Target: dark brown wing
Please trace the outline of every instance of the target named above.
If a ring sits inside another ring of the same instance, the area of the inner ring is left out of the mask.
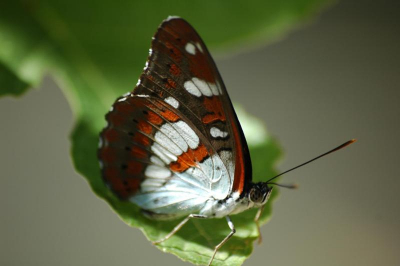
[[[100,159],[103,164],[103,176],[112,189],[124,199],[138,192],[141,183],[149,177],[145,175],[146,167],[153,164],[152,156],[160,159],[172,173],[184,173],[193,168],[202,168],[201,164],[206,158],[218,156],[218,160],[212,160],[216,172],[221,161],[229,173],[220,177],[227,180],[204,180],[197,178],[200,187],[223,191],[223,195],[233,191],[242,192],[246,183],[251,180],[251,164],[247,146],[243,133],[220,75],[204,43],[194,29],[184,19],[172,17],[162,22],[153,39],[149,57],[145,68],[133,93],[116,101],[112,111],[107,115],[108,126],[100,136],[104,144],[100,147]],[[188,126],[181,129],[175,127],[179,121]],[[165,133],[166,124],[175,131]],[[155,135],[163,130],[163,137]],[[194,137],[200,141],[192,143]],[[162,147],[155,150],[154,145]],[[207,172],[206,166],[202,171]],[[130,143],[128,148],[125,143]]]

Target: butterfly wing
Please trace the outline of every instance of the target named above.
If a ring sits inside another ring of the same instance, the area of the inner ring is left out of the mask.
[[[119,197],[130,200],[146,210],[160,214],[181,215],[196,212],[209,198],[223,199],[233,192],[242,192],[246,183],[251,177],[251,164],[246,142],[228,95],[214,62],[202,40],[196,32],[185,20],[178,18],[169,18],[161,24],[153,39],[149,57],[144,70],[134,91],[117,100],[107,117],[108,125],[101,134],[101,142],[99,153],[104,181]]]

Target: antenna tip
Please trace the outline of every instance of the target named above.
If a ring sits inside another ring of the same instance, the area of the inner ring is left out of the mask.
[[[336,151],[343,148],[348,146],[353,143],[357,141],[356,139],[352,139],[348,141],[338,147],[333,150],[332,149],[332,153],[334,151]]]

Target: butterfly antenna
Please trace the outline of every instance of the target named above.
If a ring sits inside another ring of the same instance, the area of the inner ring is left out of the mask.
[[[282,175],[287,173],[296,169],[312,162],[331,153],[332,153],[346,147],[347,146],[357,141],[355,140],[357,139],[352,139],[327,152],[320,155],[308,161],[281,173],[269,179],[266,183],[269,184],[275,185],[287,188],[297,188],[297,185],[282,185],[269,182],[271,181]]]
[[[274,182],[270,182],[267,184],[272,185],[273,185],[285,188],[292,189],[297,189],[298,187],[298,185],[296,184],[279,184]]]

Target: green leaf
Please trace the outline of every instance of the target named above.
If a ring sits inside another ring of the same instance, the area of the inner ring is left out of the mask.
[[[249,0],[245,2],[238,0],[204,1],[189,0],[151,1],[123,1],[112,4],[108,1],[71,1],[61,0],[16,1],[0,1],[0,95],[20,95],[30,86],[37,86],[45,73],[51,74],[65,94],[76,117],[76,124],[71,137],[72,145],[72,158],[76,169],[85,177],[96,194],[107,201],[122,219],[132,226],[141,228],[150,240],[155,240],[167,233],[177,223],[152,221],[142,216],[137,208],[129,203],[119,201],[104,185],[101,179],[96,155],[99,131],[105,126],[104,115],[117,97],[133,89],[144,65],[152,36],[163,19],[170,15],[178,15],[188,20],[199,32],[209,47],[221,50],[250,44],[254,45],[279,36],[298,23],[311,17],[328,4],[330,0],[295,0],[279,1]],[[162,250],[178,255],[182,259],[195,263],[207,263],[213,248],[229,231],[225,220],[211,220],[191,221],[174,237],[158,246]],[[253,222],[254,210],[233,217],[238,232],[218,253],[214,264],[240,265],[251,252],[253,240],[257,238],[257,231]],[[265,134],[257,135],[263,127],[257,122],[246,125],[247,118],[242,121],[250,147],[254,168],[254,179],[264,180],[274,174],[272,166],[279,154],[276,142]],[[264,223],[272,212],[270,202],[262,217]],[[271,201],[277,196],[274,191]]]
[[[7,95],[18,96],[24,93],[30,86],[29,84],[20,79],[11,71],[4,65],[0,63],[0,96],[1,96]]]

